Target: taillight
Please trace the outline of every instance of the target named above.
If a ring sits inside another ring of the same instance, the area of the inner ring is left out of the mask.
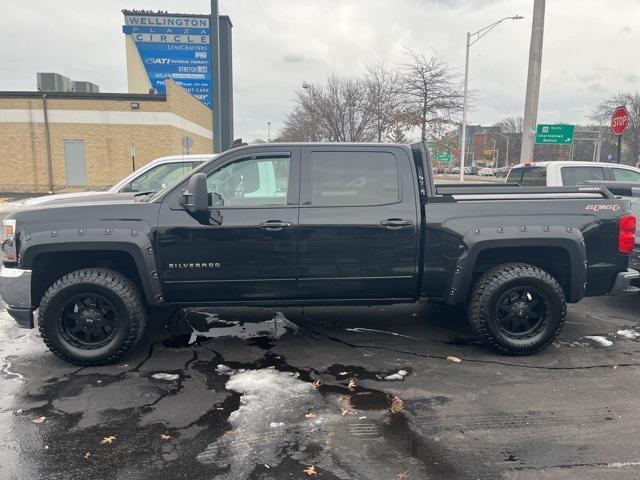
[[[623,254],[629,254],[633,252],[635,245],[635,234],[637,221],[635,215],[625,215],[619,219],[619,225],[618,248],[619,252]]]

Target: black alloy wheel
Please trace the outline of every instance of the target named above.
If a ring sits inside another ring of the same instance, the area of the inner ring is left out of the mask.
[[[511,338],[520,339],[529,337],[537,333],[544,321],[546,312],[546,306],[544,298],[541,294],[531,287],[516,287],[510,289],[501,295],[498,300],[496,306],[496,317],[500,331]]]
[[[84,293],[72,297],[62,311],[60,321],[61,333],[69,342],[79,348],[88,349],[96,349],[108,344],[114,337],[118,329],[119,321],[116,309],[112,303],[102,295],[94,293]]]

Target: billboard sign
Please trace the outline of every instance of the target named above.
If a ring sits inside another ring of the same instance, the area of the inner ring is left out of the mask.
[[[214,104],[210,63],[210,37],[209,18],[205,16],[169,15],[149,15],[125,13],[124,33],[132,37],[152,87],[159,93],[165,94],[164,80],[168,77],[172,79],[195,97],[211,108]]]

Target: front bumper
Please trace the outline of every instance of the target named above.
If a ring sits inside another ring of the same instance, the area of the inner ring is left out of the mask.
[[[33,313],[31,301],[31,270],[27,270],[16,268],[9,268],[5,267],[0,270],[0,296],[7,306],[7,312],[15,319],[19,326],[26,328],[33,328],[34,324],[33,319]]]
[[[618,273],[615,281],[609,295],[613,296],[640,293],[640,288],[633,285],[640,282],[640,272],[630,268],[627,271]]]

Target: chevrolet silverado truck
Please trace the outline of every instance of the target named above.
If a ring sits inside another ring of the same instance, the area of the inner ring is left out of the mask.
[[[565,321],[567,302],[577,302],[584,297],[638,292],[631,284],[640,274],[628,266],[636,225],[628,200],[620,199],[601,186],[541,188],[504,185],[434,185],[430,162],[423,146],[372,144],[272,144],[237,147],[200,166],[182,181],[146,198],[120,201],[47,206],[15,212],[3,221],[4,268],[0,272],[0,292],[8,311],[21,327],[33,328],[35,309],[42,338],[54,355],[81,366],[115,362],[128,353],[142,337],[151,311],[192,306],[257,306],[360,305],[432,302],[467,306],[471,327],[486,344],[500,353],[522,355],[539,351],[554,341]]]

